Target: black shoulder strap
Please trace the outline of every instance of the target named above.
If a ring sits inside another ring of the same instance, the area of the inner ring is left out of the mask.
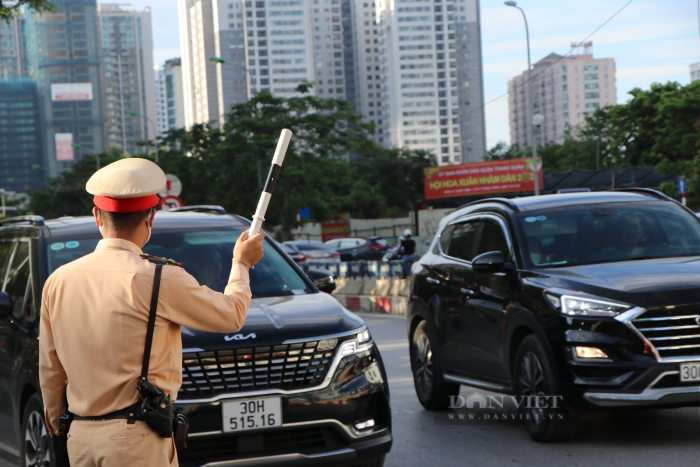
[[[161,274],[163,266],[163,264],[157,264],[154,279],[148,324],[145,345],[141,375],[142,380],[147,380],[152,342],[157,308]]]

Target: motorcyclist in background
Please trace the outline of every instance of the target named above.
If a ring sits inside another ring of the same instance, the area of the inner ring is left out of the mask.
[[[401,236],[397,238],[397,242],[390,247],[382,258],[382,262],[388,262],[392,260],[398,260],[402,258],[403,254],[402,243],[405,237]]]
[[[402,256],[401,260],[404,273],[405,276],[408,276],[412,263],[416,261],[416,242],[412,238],[412,233],[410,229],[405,229],[403,233],[403,240],[399,243],[401,244]]]

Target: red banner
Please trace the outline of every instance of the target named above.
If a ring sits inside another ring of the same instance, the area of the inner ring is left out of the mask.
[[[74,160],[73,141],[72,133],[55,133],[56,157],[56,161],[69,161]]]
[[[534,174],[531,168],[532,159],[515,159],[483,162],[441,167],[431,167],[424,169],[424,178],[425,200],[444,198],[470,196],[495,193],[505,193],[534,191]],[[543,187],[543,178],[541,168],[538,172],[539,187]]]
[[[322,236],[322,241],[326,242],[325,241],[336,238],[348,237],[350,234],[349,222],[325,222],[321,224]]]

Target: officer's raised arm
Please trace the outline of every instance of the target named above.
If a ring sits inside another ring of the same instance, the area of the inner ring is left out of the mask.
[[[164,272],[162,282],[165,293],[163,298],[167,301],[163,307],[164,317],[176,323],[190,328],[214,332],[234,332],[239,330],[245,322],[251,297],[249,271],[263,258],[263,242],[265,234],[261,232],[249,238],[246,230],[239,237],[234,247],[230,275],[223,294],[198,283],[196,279],[183,269],[175,267],[167,268]]]

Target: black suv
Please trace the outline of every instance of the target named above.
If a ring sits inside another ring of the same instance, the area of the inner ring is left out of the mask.
[[[177,410],[188,415],[191,424],[187,449],[179,452],[180,465],[259,465],[273,462],[277,465],[381,465],[392,444],[388,386],[382,360],[363,321],[339,305],[334,298],[320,290],[269,237],[265,240],[263,260],[250,272],[253,297],[246,323],[240,332],[228,334],[209,333],[183,328],[183,383],[176,402]],[[32,216],[0,220],[0,435],[0,455],[8,461],[25,465],[44,465],[50,458],[38,379],[38,325],[42,285],[50,273],[62,265],[94,250],[100,236],[92,217],[67,218],[45,221],[40,217]],[[236,216],[190,212],[158,212],[151,239],[144,249],[149,254],[176,259],[201,282],[220,292],[226,285],[234,242],[249,222]],[[310,271],[319,287],[328,291],[336,287],[330,275],[320,270]],[[243,416],[242,406],[255,411]]]
[[[700,221],[693,213],[674,200],[654,190],[634,189],[608,192],[559,194],[511,199],[485,199],[466,205],[442,220],[428,253],[421,258],[411,279],[407,321],[411,363],[417,395],[422,405],[431,410],[454,408],[460,384],[521,397],[560,398],[563,404],[516,404],[530,436],[539,441],[555,441],[572,436],[580,409],[638,406],[683,406],[700,404]]]

